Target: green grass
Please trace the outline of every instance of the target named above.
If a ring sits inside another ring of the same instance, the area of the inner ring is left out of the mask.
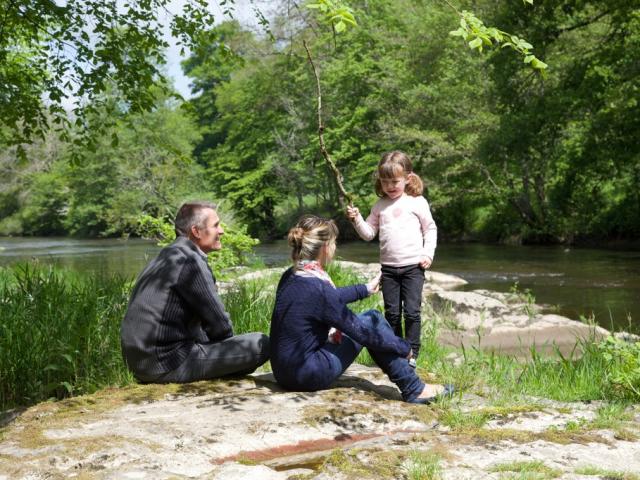
[[[562,475],[562,471],[548,467],[541,461],[515,461],[513,462],[495,465],[489,470],[493,472],[506,472],[507,474],[500,477],[507,479],[548,480],[556,478]]]
[[[93,278],[42,266],[24,264],[10,269],[0,269],[0,408],[29,404],[51,397],[61,398],[69,395],[90,392],[106,385],[122,385],[132,381],[132,377],[126,369],[121,357],[119,335],[120,323],[126,308],[130,283],[121,278]]]
[[[608,470],[601,468],[593,466],[586,466],[575,469],[575,474],[594,476],[601,478],[605,478],[608,480],[640,480],[640,475],[628,472],[624,472]]]
[[[608,400],[626,402],[639,401],[640,397],[632,388],[622,388],[620,384],[638,385],[640,374],[635,373],[635,364],[640,364],[640,346],[610,346],[610,342],[597,343],[588,339],[579,341],[568,356],[557,350],[551,356],[542,356],[531,348],[529,360],[523,360],[489,351],[484,351],[474,348],[461,350],[464,360],[458,367],[446,360],[446,355],[456,350],[437,344],[437,332],[446,322],[447,312],[438,312],[426,305],[424,309],[423,322],[422,348],[418,365],[435,374],[441,382],[454,384],[460,390],[472,390],[483,395],[489,395],[499,401],[500,397],[514,399],[524,396],[536,396],[562,401]],[[612,354],[617,361],[611,361]]]
[[[0,269],[0,410],[22,405],[29,405],[48,398],[60,398],[93,392],[102,387],[124,385],[135,381],[123,363],[120,345],[120,325],[126,310],[133,281],[116,276],[106,278],[89,276],[53,267],[28,263]],[[236,334],[258,331],[268,334],[278,275],[265,279],[236,283],[222,298],[232,318]],[[353,274],[334,269],[332,273],[337,284],[344,285],[358,281]],[[367,299],[355,308],[371,308],[378,300]]]
[[[478,411],[464,412],[460,410],[452,408],[444,410],[439,419],[442,424],[449,427],[453,430],[474,429],[482,428],[490,418],[490,414],[483,411]]]
[[[51,267],[26,264],[0,270],[0,409],[30,404],[49,398],[89,393],[108,385],[125,385],[134,381],[122,362],[119,336],[120,324],[126,310],[132,283],[130,279],[91,277]],[[611,351],[586,340],[576,346],[576,355],[543,357],[533,352],[530,359],[524,362],[506,356],[470,349],[459,352],[465,360],[457,367],[445,358],[454,350],[438,344],[437,334],[441,318],[426,306],[424,319],[422,348],[418,363],[418,373],[427,379],[427,373],[434,373],[438,382],[454,383],[459,393],[472,392],[489,398],[491,404],[506,407],[531,404],[531,396],[567,401],[608,400],[614,402],[599,413],[600,428],[610,428],[620,432],[620,436],[637,435],[624,429],[624,411],[629,402],[639,400],[630,389],[614,388],[622,378],[634,382],[635,351],[614,345],[618,361],[610,361]],[[232,318],[236,334],[255,331],[268,333],[278,275],[265,279],[236,283],[222,298]],[[338,286],[366,281],[353,273],[334,266],[329,271]],[[447,421],[453,426],[485,422],[486,418],[472,418],[468,415],[452,410]],[[356,312],[372,308],[382,309],[382,296],[377,295],[349,305]],[[364,350],[356,361],[370,365],[374,363]]]
[[[406,463],[406,471],[408,480],[436,480],[440,479],[442,474],[441,457],[436,453],[430,452],[412,451],[409,456]]]

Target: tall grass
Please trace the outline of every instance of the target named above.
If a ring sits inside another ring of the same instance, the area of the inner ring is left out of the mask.
[[[129,283],[121,278],[95,278],[33,264],[22,264],[17,267],[0,269],[0,408],[29,404],[50,397],[60,397],[93,391],[104,385],[129,383],[132,379],[121,358],[119,335],[120,323],[127,306]]]
[[[25,264],[0,270],[0,409],[29,404],[48,398],[87,393],[108,385],[122,385],[135,381],[123,363],[120,346],[120,324],[126,310],[132,282],[116,276],[108,278],[91,277],[49,267]],[[440,381],[454,383],[459,391],[490,392],[497,402],[502,395],[506,402],[523,395],[531,395],[567,401],[605,399],[640,400],[636,393],[640,385],[640,346],[609,345],[583,341],[576,350],[582,355],[542,357],[533,352],[530,359],[524,362],[502,355],[474,350],[458,351],[465,359],[457,366],[445,358],[453,349],[443,347],[437,342],[438,319],[425,318],[421,355],[418,360],[419,372],[434,372]],[[269,278],[247,282],[239,282],[222,297],[232,319],[236,334],[258,331],[268,333],[278,279],[277,275]],[[329,272],[338,286],[364,281],[351,272],[333,266]],[[351,305],[356,312],[371,308],[383,309],[379,294]],[[363,351],[356,361],[371,365],[372,359]],[[625,388],[626,383],[636,389]]]
[[[482,351],[475,348],[462,351],[463,361],[458,365],[454,365],[445,359],[453,349],[444,347],[437,343],[437,326],[426,327],[427,334],[423,338],[423,354],[417,364],[430,371],[435,372],[441,381],[454,384],[461,390],[476,390],[485,394],[490,394],[496,402],[502,398],[508,403],[521,396],[534,396],[563,401],[577,401],[606,400],[627,402],[640,400],[640,396],[631,388],[624,388],[619,379],[622,374],[628,383],[640,386],[640,371],[634,375],[625,373],[622,362],[611,362],[607,342],[598,343],[592,339],[578,340],[574,350],[568,357],[557,350],[549,356],[542,356],[532,347],[529,358],[524,360],[490,351]],[[637,360],[640,361],[640,344],[634,350]]]

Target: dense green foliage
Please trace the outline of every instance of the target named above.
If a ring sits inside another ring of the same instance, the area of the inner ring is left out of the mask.
[[[355,2],[359,26],[336,36],[317,25],[295,30],[289,16],[274,31],[281,40],[274,45],[246,38],[246,33],[225,29],[226,38],[234,38],[243,62],[235,62],[227,81],[214,81],[214,71],[194,68],[194,62],[204,64],[204,58],[191,57],[189,74],[202,87],[195,103],[215,105],[216,121],[209,125],[209,138],[216,138],[197,152],[202,163],[207,164],[216,194],[229,199],[255,233],[282,232],[295,212],[311,209],[336,215],[337,192],[318,152],[314,81],[302,45],[305,37],[320,67],[328,148],[344,175],[347,190],[357,193],[359,206],[366,211],[374,200],[370,178],[381,152],[399,147],[412,155],[417,172],[426,180],[428,197],[444,236],[527,241],[571,241],[584,239],[637,238],[640,232],[640,203],[637,188],[640,161],[633,133],[638,125],[638,64],[632,59],[639,36],[640,13],[635,2],[538,2],[524,10],[506,3],[474,2],[474,7],[483,18],[530,39],[551,67],[544,79],[523,67],[521,58],[502,50],[485,57],[469,54],[449,32],[457,26],[457,18],[444,3],[407,1]],[[220,58],[213,51],[207,59]]]
[[[104,386],[128,384],[133,381],[122,360],[119,336],[120,323],[125,313],[132,281],[120,278],[90,278],[73,273],[35,265],[22,265],[0,271],[0,410],[13,406],[29,404],[51,397],[60,397],[91,392]],[[534,353],[528,361],[520,362],[506,356],[474,350],[462,352],[465,361],[456,366],[446,359],[452,350],[437,343],[437,333],[440,326],[437,313],[427,311],[424,318],[423,345],[418,362],[419,372],[431,371],[442,381],[452,382],[462,391],[472,391],[485,395],[492,391],[496,402],[532,395],[568,401],[587,400],[638,401],[640,388],[640,345],[608,340],[598,345],[590,341],[579,344],[571,358],[561,356],[541,357]],[[236,334],[257,331],[268,333],[278,275],[260,280],[234,283],[222,298],[231,316]],[[329,271],[338,287],[362,281],[351,272],[333,266]],[[371,308],[381,308],[381,296],[374,296],[351,305],[355,312]],[[357,361],[372,364],[370,357],[363,351]]]
[[[191,117],[169,100],[159,95],[154,112],[137,115],[130,115],[127,122],[119,122],[111,129],[96,137],[97,147],[96,152],[86,152],[82,163],[76,164],[70,161],[70,147],[51,135],[27,148],[29,163],[21,162],[13,149],[6,149],[0,155],[0,234],[50,235],[67,233],[84,236],[111,236],[134,232],[139,215],[144,213],[156,216],[173,215],[180,201],[206,190],[201,170],[191,159],[191,152],[200,135]]]
[[[574,242],[640,238],[640,161],[636,132],[640,130],[638,44],[640,40],[640,8],[635,0],[604,2],[582,0],[519,2],[454,2],[459,14],[446,3],[409,0],[351,1],[322,1],[315,10],[284,9],[271,24],[275,42],[244,29],[236,22],[227,22],[198,37],[183,68],[192,81],[194,97],[180,106],[155,89],[150,113],[139,113],[118,100],[119,82],[107,84],[81,127],[65,141],[50,133],[27,147],[26,163],[5,135],[0,156],[0,234],[109,236],[134,233],[137,216],[170,217],[182,199],[198,197],[222,199],[238,221],[246,224],[252,237],[281,237],[300,213],[311,211],[342,219],[336,187],[318,149],[315,81],[301,42],[306,39],[318,67],[322,84],[326,143],[363,213],[375,202],[371,177],[381,153],[393,149],[407,150],[424,182],[441,238],[467,238],[497,241],[546,242]],[[70,164],[76,136],[89,126],[104,124],[108,118],[114,126],[99,130],[79,165]],[[475,50],[499,39],[514,48],[490,49],[479,55]],[[543,78],[535,73],[540,58],[549,65]],[[331,30],[323,16],[333,17]]]

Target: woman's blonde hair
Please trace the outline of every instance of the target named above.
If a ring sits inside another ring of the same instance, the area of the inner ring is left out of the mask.
[[[291,256],[293,261],[297,262],[301,260],[318,260],[322,246],[333,240],[334,242],[338,235],[338,228],[333,220],[329,220],[313,215],[306,215],[301,217],[295,226],[289,230],[288,237],[288,243],[292,248]]]
[[[380,198],[385,196],[382,186],[381,179],[391,179],[402,176],[406,177],[407,181],[405,191],[408,195],[414,196],[420,196],[423,192],[423,182],[419,176],[413,172],[412,162],[407,154],[401,151],[392,151],[383,154],[379,162],[377,171],[375,175],[375,189],[376,193]]]

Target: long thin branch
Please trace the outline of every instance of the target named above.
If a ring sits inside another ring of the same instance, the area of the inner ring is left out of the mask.
[[[611,12],[610,10],[606,10],[590,18],[576,24],[569,26],[560,28],[550,33],[555,37],[557,37],[564,33],[584,27],[596,22],[602,18],[610,14]]]
[[[349,205],[353,205],[352,195],[345,190],[343,183],[343,177],[326,148],[326,145],[324,139],[324,126],[322,118],[322,100],[320,80],[318,73],[312,58],[311,53],[305,40],[303,40],[303,44],[306,51],[308,60],[312,68],[316,82],[317,100],[318,124],[318,133],[320,148],[322,154],[333,174],[338,188],[341,195],[348,201]]]

